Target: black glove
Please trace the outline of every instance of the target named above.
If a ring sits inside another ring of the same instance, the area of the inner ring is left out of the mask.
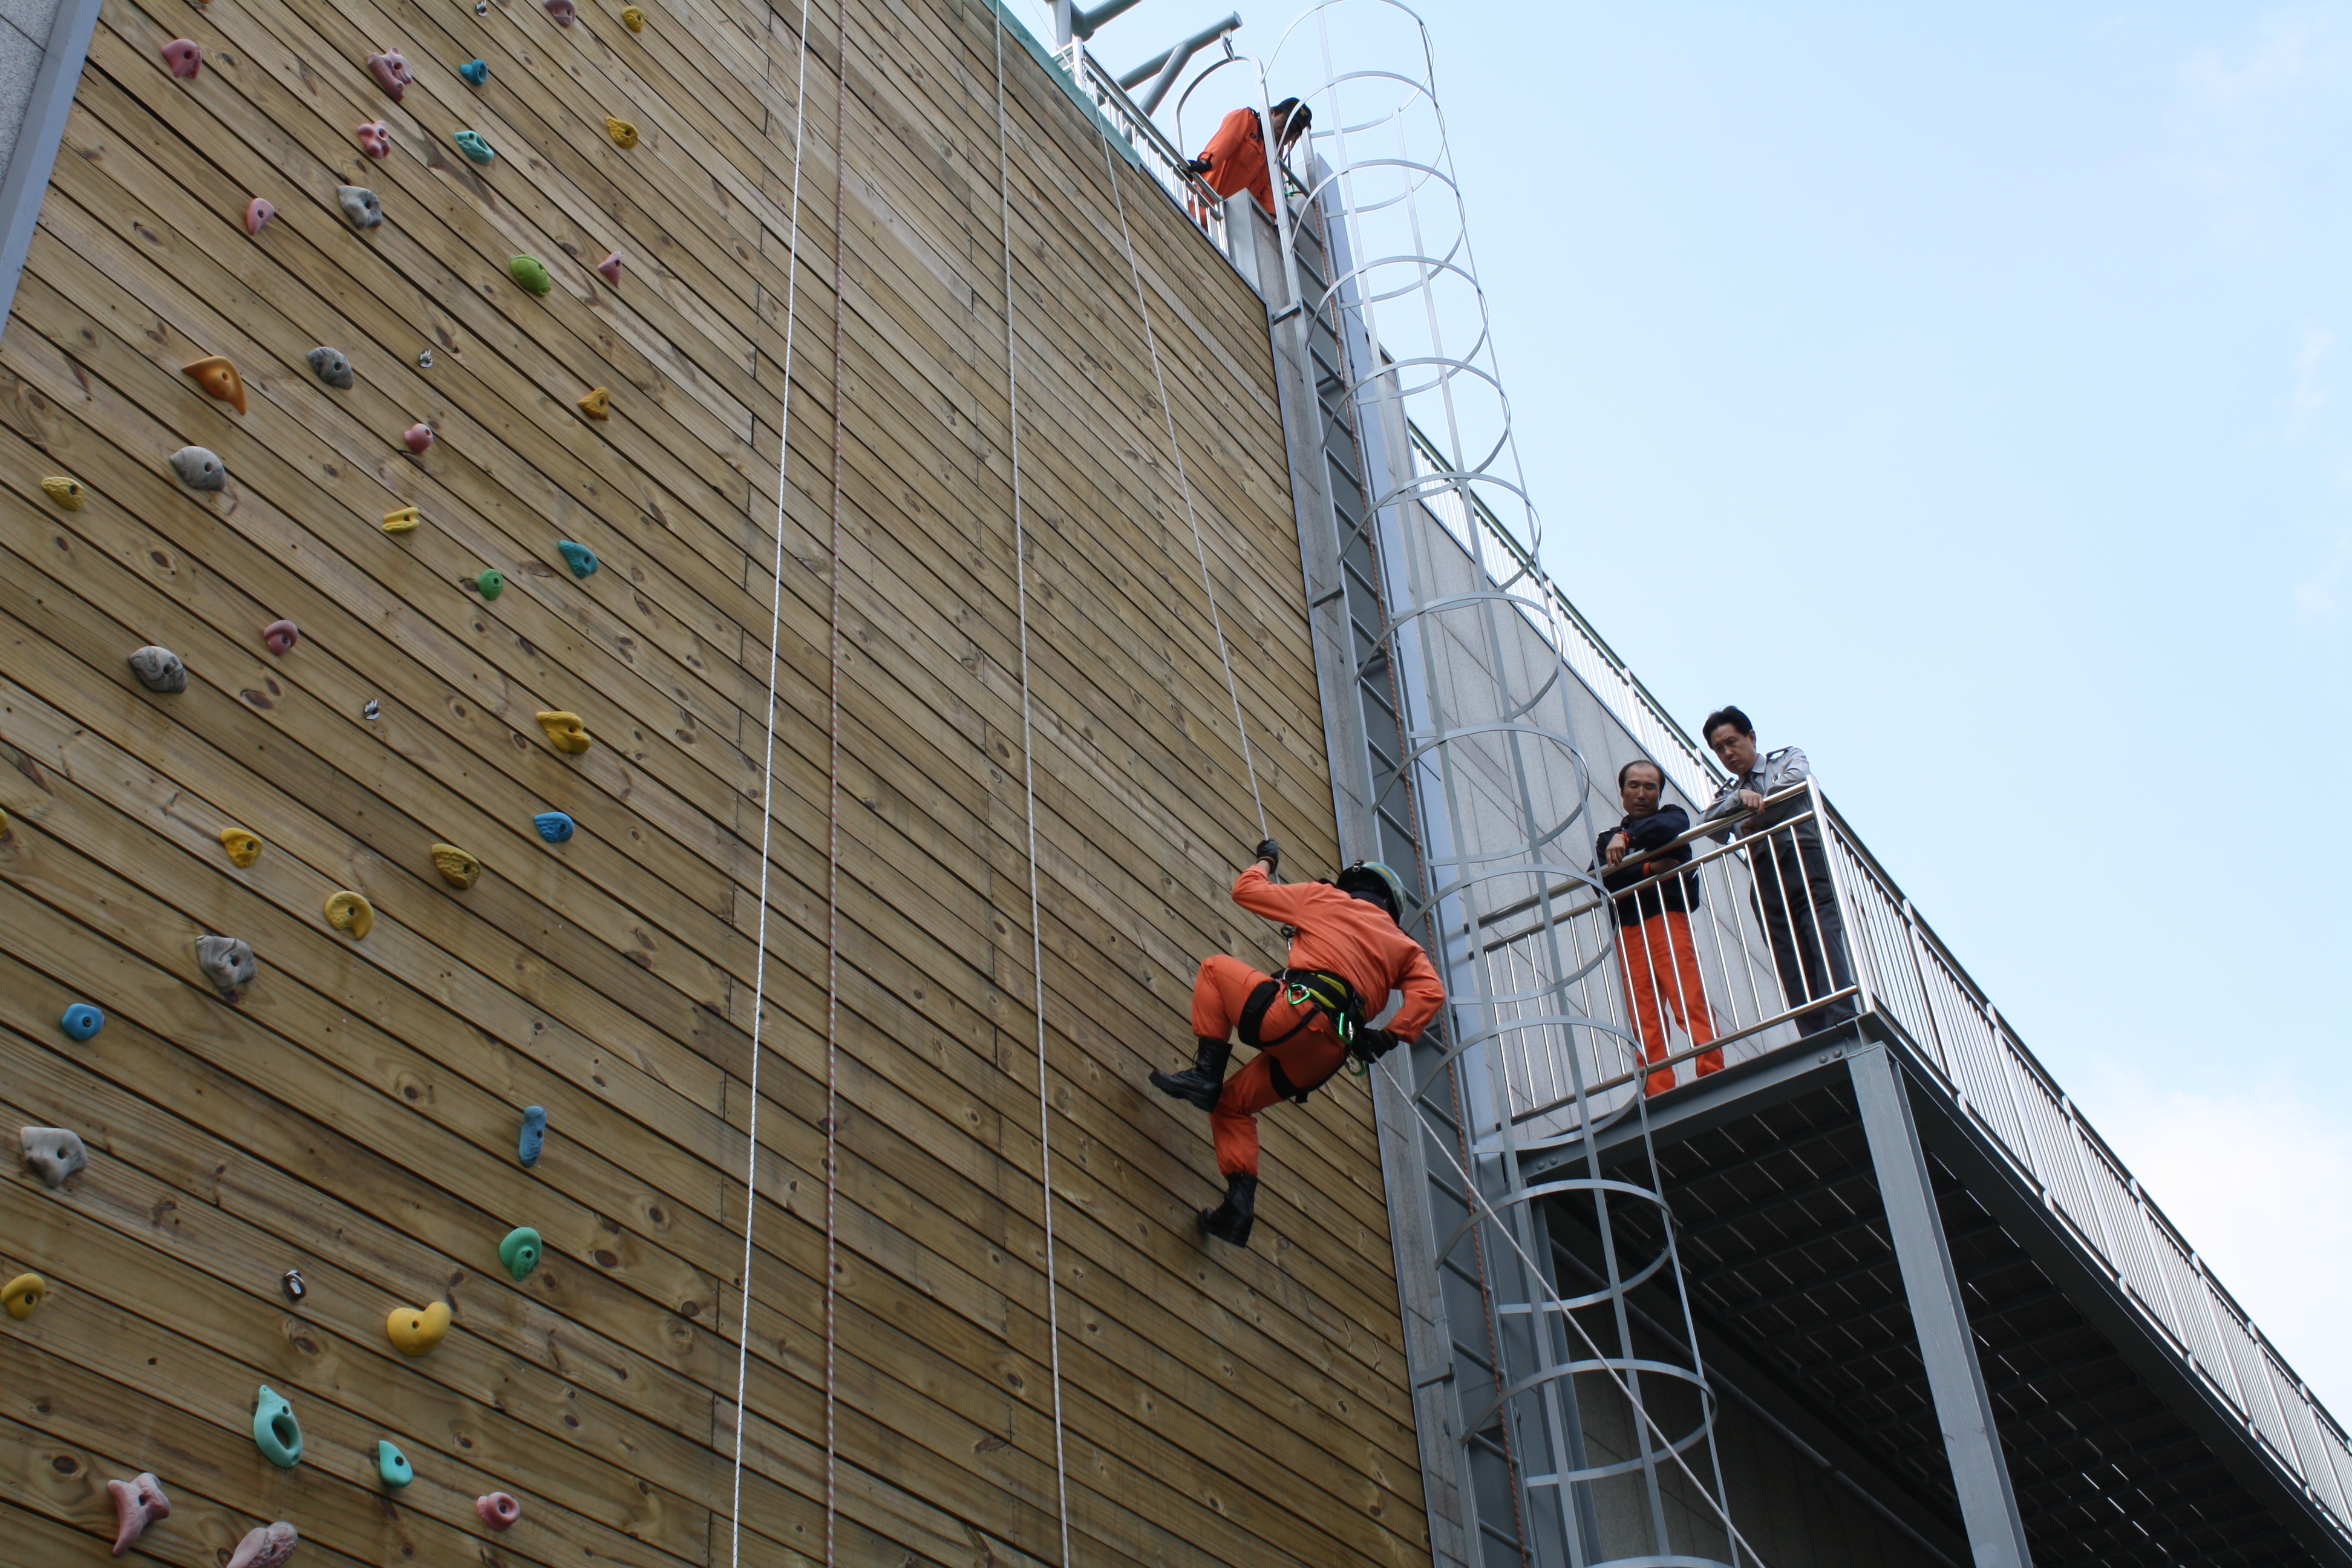
[[[1205,175],[1211,168],[1210,161],[1205,156],[1187,162],[1183,166],[1186,172],[1197,175]]]
[[[1349,1047],[1350,1054],[1368,1067],[1403,1042],[1398,1036],[1384,1028],[1366,1026],[1359,1029]]]
[[[1253,858],[1269,862],[1269,877],[1277,879],[1282,849],[1278,841],[1271,837],[1260,841],[1254,850]]]

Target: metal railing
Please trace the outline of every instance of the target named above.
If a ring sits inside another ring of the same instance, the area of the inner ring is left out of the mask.
[[[1229,260],[1232,252],[1223,197],[1186,168],[1187,159],[1110,74],[1087,51],[1082,42],[1074,40],[1055,53],[1056,61],[1133,153],[1139,164],[1158,183],[1170,198]]]

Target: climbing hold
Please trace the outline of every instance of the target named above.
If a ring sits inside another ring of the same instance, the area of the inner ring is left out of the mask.
[[[174,38],[162,47],[161,53],[174,78],[185,79],[198,76],[202,62],[202,50],[200,46],[190,38]]]
[[[646,24],[646,16],[642,8],[634,5],[624,6],[621,15],[621,18],[625,27],[633,33],[642,32]]]
[[[256,196],[249,201],[245,221],[249,235],[256,236],[276,215],[274,205],[267,199]]]
[[[576,13],[576,0],[545,0],[545,8],[549,14],[560,26],[568,27],[572,25]]]
[[[195,938],[194,950],[200,970],[226,1000],[234,1000],[238,989],[253,981],[257,973],[257,962],[249,944],[242,939],[207,934]]]
[[[184,373],[194,380],[206,394],[217,400],[230,405],[241,415],[247,411],[246,395],[241,378],[231,362],[224,356],[215,355],[184,365]]]
[[[303,1441],[300,1426],[289,1402],[265,1384],[260,1386],[252,1424],[253,1437],[263,1455],[280,1468],[293,1468],[300,1459]]]
[[[247,868],[256,862],[262,847],[262,841],[250,832],[236,827],[221,829],[219,837],[225,851],[235,866]]]
[[[567,711],[539,711],[536,716],[551,744],[558,750],[571,755],[583,754],[593,747],[593,738],[585,731],[583,722],[577,714]]]
[[[363,720],[373,722],[378,721],[381,715],[381,705],[379,700],[372,698],[362,705],[362,713]]]
[[[520,1518],[520,1504],[508,1493],[495,1491],[477,1499],[477,1509],[481,1518],[494,1529],[501,1531],[509,1529]]]
[[[349,389],[354,384],[355,377],[350,359],[341,350],[322,345],[307,352],[306,360],[317,378],[324,384],[339,389]]]
[[[69,1038],[79,1042],[91,1038],[102,1029],[106,1021],[103,1012],[89,1004],[78,1003],[68,1005],[61,1017],[61,1026]]]
[[[386,1326],[388,1335],[396,1348],[408,1356],[420,1356],[432,1351],[445,1336],[451,1323],[451,1310],[446,1302],[436,1301],[422,1310],[397,1307],[389,1314]]]
[[[476,858],[456,847],[436,842],[432,846],[431,854],[437,872],[446,883],[462,890],[471,889],[480,878],[481,865]]]
[[[155,1474],[143,1472],[131,1480],[110,1479],[106,1483],[118,1514],[118,1532],[110,1553],[120,1558],[138,1541],[148,1524],[169,1517],[173,1508]]]
[[[601,421],[609,418],[611,395],[609,389],[599,386],[576,400],[577,405],[588,417]]]
[[[139,648],[128,657],[127,663],[142,685],[151,691],[176,695],[184,691],[188,684],[187,671],[182,659],[169,648],[152,645]]]
[[[520,1163],[526,1167],[534,1166],[542,1153],[548,1118],[545,1109],[535,1105],[527,1107],[523,1110],[518,1152]]]
[[[565,842],[572,837],[575,830],[573,820],[566,814],[559,811],[551,811],[536,815],[533,820],[536,830],[544,841],[553,844]]]
[[[398,1447],[389,1440],[379,1440],[377,1450],[377,1463],[380,1479],[386,1487],[396,1489],[406,1487],[414,1479],[413,1468]]]
[[[356,136],[362,151],[368,157],[380,159],[388,155],[391,149],[391,131],[387,123],[382,121],[363,123],[356,128]]]
[[[432,351],[429,348],[419,353],[417,363],[420,368],[428,370],[433,368],[435,362]]]
[[[616,287],[621,279],[625,258],[622,252],[615,249],[595,266],[595,269],[612,285]]]
[[[281,1278],[281,1289],[291,1303],[299,1305],[307,1296],[308,1287],[298,1268],[289,1268]]]
[[[576,578],[583,578],[596,572],[601,564],[594,552],[586,546],[569,541],[559,541],[559,550]]]
[[[5,1288],[0,1288],[0,1302],[11,1317],[19,1321],[28,1319],[48,1292],[46,1281],[37,1274],[26,1273],[11,1279]]]
[[[481,572],[475,580],[477,590],[484,600],[493,600],[499,596],[505,585],[504,574],[493,567]]]
[[[434,431],[426,425],[421,422],[412,426],[404,434],[404,440],[413,453],[421,454],[432,446],[436,438]]]
[[[325,916],[331,927],[357,940],[366,938],[373,927],[373,909],[365,896],[343,889],[331,895],[325,905]]]
[[[43,489],[62,510],[81,510],[84,500],[83,489],[78,480],[64,476],[50,476],[40,480]]]
[[[226,1568],[277,1568],[288,1562],[299,1543],[296,1526],[281,1520],[265,1527],[257,1527],[243,1537]]]
[[[406,88],[415,79],[404,55],[396,48],[367,57],[368,68],[390,97],[395,101],[403,100]]]
[[[271,623],[263,629],[264,643],[273,655],[282,657],[292,649],[298,642],[300,635],[299,626],[290,620],[281,619]]]
[[[180,479],[191,489],[208,491],[221,489],[225,486],[226,476],[225,467],[216,454],[203,447],[190,446],[180,449],[171,457],[170,464]]]
[[[639,142],[639,132],[632,122],[608,115],[605,121],[608,134],[616,146],[624,150],[634,148]]]
[[[347,218],[358,227],[370,228],[379,226],[383,220],[381,198],[372,189],[345,184],[338,187],[338,200]]]
[[[86,1167],[88,1159],[85,1146],[79,1135],[67,1129],[27,1126],[20,1129],[24,1163],[53,1189],[61,1186],[68,1178]]]
[[[540,1234],[533,1228],[525,1226],[513,1230],[500,1243],[499,1250],[501,1261],[514,1279],[522,1282],[535,1268],[540,1259],[542,1245]]]
[[[457,68],[459,75],[469,84],[478,87],[484,85],[489,70],[485,60],[478,58],[463,63]]]
[[[412,505],[383,515],[382,527],[385,533],[399,534],[414,531],[421,525],[422,518],[419,509]]]
[[[460,130],[453,133],[453,140],[463,153],[476,164],[488,165],[494,162],[496,152],[483,136],[472,130]]]
[[[553,279],[545,264],[535,257],[519,254],[510,260],[509,271],[516,282],[536,296],[543,297],[551,291]]]

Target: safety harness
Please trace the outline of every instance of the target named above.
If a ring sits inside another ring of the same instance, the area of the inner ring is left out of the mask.
[[[1241,1040],[1264,1051],[1286,1042],[1308,1026],[1312,1015],[1276,1039],[1264,1039],[1261,1033],[1265,1015],[1278,995],[1294,1008],[1308,1007],[1327,1019],[1336,1039],[1345,1047],[1352,1047],[1363,1021],[1363,1000],[1346,978],[1329,971],[1286,969],[1254,989],[1238,1021]],[[1295,1085],[1276,1059],[1267,1064],[1275,1090],[1302,1105],[1339,1068],[1337,1063],[1330,1072],[1305,1086]]]

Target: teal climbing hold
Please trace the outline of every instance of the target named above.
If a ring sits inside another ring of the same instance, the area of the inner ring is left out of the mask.
[[[461,64],[457,68],[460,75],[468,84],[478,87],[484,84],[488,73],[488,68],[484,60],[478,58]]]
[[[520,255],[511,258],[509,265],[510,274],[516,282],[535,296],[544,297],[552,290],[553,279],[546,265],[537,258],[526,255]]]
[[[476,164],[488,165],[496,159],[496,153],[487,140],[478,132],[469,130],[460,130],[453,133],[453,141],[466,156]]]
[[[255,1440],[263,1456],[280,1468],[292,1468],[299,1463],[303,1443],[300,1427],[289,1403],[265,1384],[260,1387],[252,1426]]]
[[[599,570],[600,562],[594,552],[586,546],[569,541],[560,541],[558,547],[576,578],[584,578]]]
[[[76,1041],[87,1041],[101,1030],[106,1021],[103,1012],[93,1005],[78,1003],[68,1006],[62,1016],[61,1026],[68,1037]]]
[[[407,1486],[415,1478],[411,1464],[394,1443],[387,1439],[379,1441],[377,1451],[377,1466],[380,1479],[386,1487],[396,1489]]]
[[[535,1268],[540,1259],[542,1247],[541,1235],[533,1227],[516,1228],[500,1243],[499,1250],[501,1260],[513,1279],[520,1282],[527,1278]]]
[[[524,1108],[519,1143],[519,1161],[527,1167],[535,1165],[542,1152],[548,1116],[544,1108],[534,1105]]]
[[[544,841],[553,844],[565,842],[573,836],[575,826],[570,816],[559,811],[551,811],[535,816],[534,822],[536,829]]]

